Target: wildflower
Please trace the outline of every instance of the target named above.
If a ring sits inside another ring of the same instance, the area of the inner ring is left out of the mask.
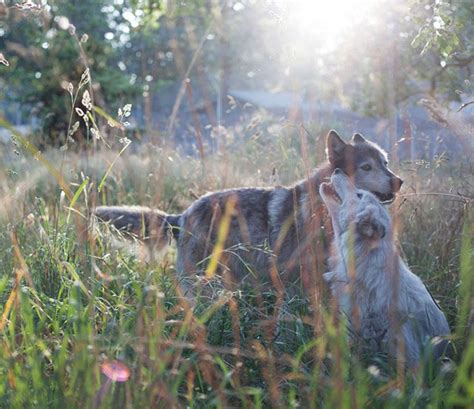
[[[85,90],[83,94],[82,101],[81,101],[83,106],[88,110],[91,110],[92,108],[92,101],[88,90]]]
[[[0,64],[2,64],[8,67],[10,65],[9,62],[1,52],[0,55]]]

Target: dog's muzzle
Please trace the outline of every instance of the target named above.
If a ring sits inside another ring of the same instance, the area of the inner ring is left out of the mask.
[[[401,178],[397,177],[393,177],[391,180],[390,184],[391,186],[392,192],[397,192],[400,190],[403,183],[403,181]]]

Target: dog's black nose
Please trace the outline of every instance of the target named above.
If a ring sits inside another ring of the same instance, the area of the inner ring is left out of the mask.
[[[391,187],[393,192],[398,192],[400,189],[403,183],[403,181],[402,179],[398,177],[393,177],[391,181]]]
[[[343,173],[341,169],[340,168],[336,168],[334,171],[334,174],[338,175]]]

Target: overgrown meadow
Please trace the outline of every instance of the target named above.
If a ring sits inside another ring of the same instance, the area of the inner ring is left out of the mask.
[[[40,153],[19,134],[1,153],[0,301],[0,408],[59,408],[226,407],[403,408],[474,407],[474,335],[468,325],[472,316],[474,279],[472,257],[472,198],[474,194],[472,163],[447,160],[413,163],[391,163],[406,181],[401,194],[391,208],[397,224],[401,249],[413,271],[422,278],[449,318],[457,353],[453,361],[434,366],[428,363],[415,373],[400,371],[381,356],[363,356],[350,348],[343,324],[338,324],[327,301],[315,312],[304,298],[292,297],[288,302],[292,318],[279,323],[275,293],[258,294],[249,287],[233,294],[218,287],[211,302],[204,299],[193,309],[181,296],[174,266],[174,248],[159,256],[135,243],[127,243],[91,220],[91,208],[97,204],[138,204],[154,206],[170,212],[179,212],[206,191],[239,186],[286,184],[303,177],[324,158],[324,142],[321,129],[308,127],[310,134],[259,113],[249,127],[233,129],[216,153],[189,157],[159,144],[128,143],[118,129],[89,151],[50,150]]]

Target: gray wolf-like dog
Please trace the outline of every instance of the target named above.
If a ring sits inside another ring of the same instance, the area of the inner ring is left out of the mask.
[[[284,282],[293,282],[305,288],[311,283],[316,271],[320,271],[319,280],[322,276],[327,248],[322,242],[325,208],[319,197],[319,186],[325,179],[329,178],[335,168],[339,168],[352,177],[357,187],[373,192],[382,201],[392,201],[402,185],[402,180],[388,168],[387,155],[382,149],[359,134],[355,134],[350,142],[346,143],[333,129],[327,134],[326,147],[327,161],[309,177],[288,187],[256,188],[239,188],[209,193],[196,200],[181,214],[167,214],[160,210],[143,207],[109,206],[96,207],[95,213],[99,219],[110,222],[118,229],[135,235],[147,243],[159,249],[167,245],[171,236],[177,241],[177,271],[181,279],[203,274],[208,267],[212,258],[218,258],[218,274],[231,278],[231,283],[241,284],[244,280],[260,283],[275,284],[275,270],[280,285]],[[216,253],[221,223],[227,218],[229,231],[221,245],[222,251]]]
[[[331,271],[324,274],[324,279],[330,283],[332,293],[337,301],[339,308],[348,318],[351,331],[357,340],[368,346],[372,353],[376,351],[388,353],[392,357],[397,356],[397,347],[404,346],[406,361],[409,367],[414,367],[418,363],[425,344],[432,343],[433,352],[438,356],[449,343],[440,337],[449,335],[450,331],[445,316],[420,279],[413,274],[398,254],[393,235],[392,221],[387,210],[372,193],[356,188],[341,170],[336,169],[332,175],[330,183],[321,183],[320,194],[327,207],[333,226],[334,236],[332,254],[329,263]]]

